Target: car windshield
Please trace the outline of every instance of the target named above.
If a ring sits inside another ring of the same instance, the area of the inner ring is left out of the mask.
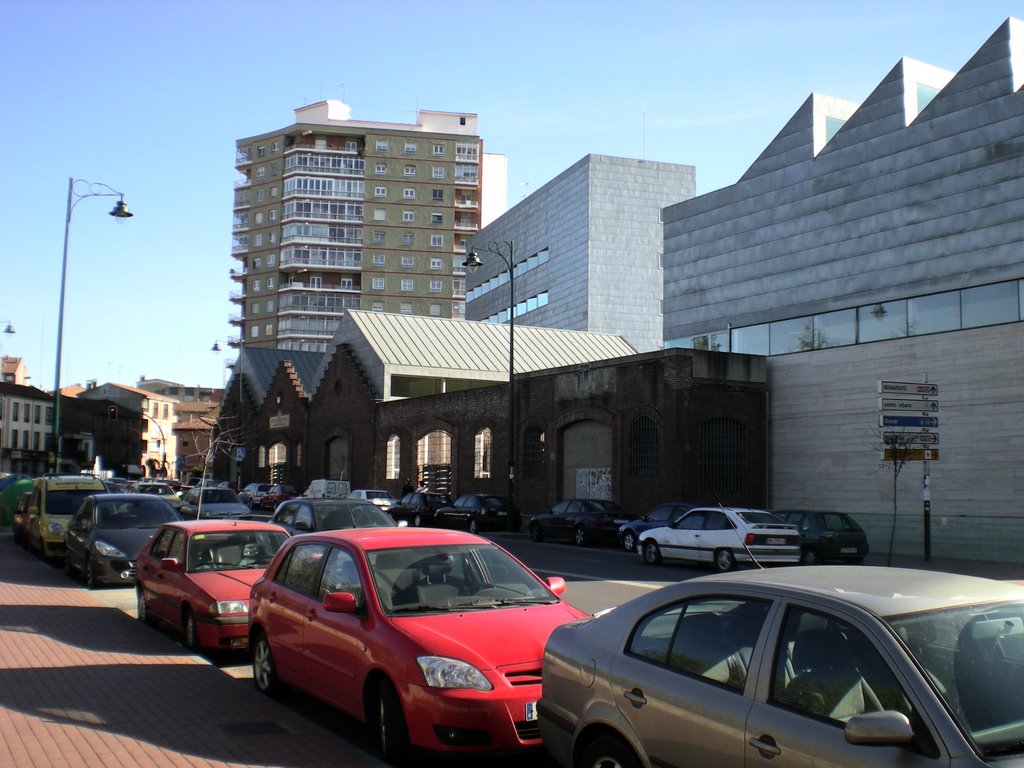
[[[173,489],[169,485],[163,484],[153,484],[140,486],[139,485],[138,492],[163,496],[175,496]]]
[[[191,573],[195,572],[266,568],[273,556],[287,538],[287,534],[283,531],[249,530],[233,530],[229,531],[203,532],[194,533],[188,540],[186,559],[186,571]]]
[[[76,512],[86,497],[103,491],[95,488],[91,489],[48,491],[46,498],[46,515],[63,515],[70,516]]]
[[[763,511],[747,510],[739,513],[739,516],[746,522],[750,524],[773,525],[784,524],[782,520],[777,516],[771,513]]]
[[[620,506],[614,502],[606,500],[595,500],[594,499],[586,501],[592,510],[600,513],[621,514],[622,511]]]
[[[358,528],[393,527],[398,526],[393,518],[380,510],[377,506],[369,503],[363,504],[339,504],[325,504],[315,505],[315,512],[317,519],[317,529],[322,530],[332,530]]]
[[[212,488],[214,489],[204,489],[202,492],[202,504],[208,504],[233,503],[241,503],[236,494],[229,489]]]
[[[887,619],[890,625],[922,667],[935,690],[985,755],[1024,753],[1024,601],[1019,601],[926,612]]]
[[[481,544],[441,545],[381,550],[367,552],[367,561],[384,613],[395,616],[428,612],[459,612],[469,610],[490,610],[533,603],[554,603],[558,600],[545,585],[523,566],[498,547],[488,543]]]
[[[505,506],[505,501],[504,497],[494,496],[485,496],[481,498],[482,506],[489,509],[503,509]]]
[[[96,524],[98,528],[109,529],[143,529],[156,528],[166,522],[178,520],[179,516],[167,503],[157,499],[149,499],[133,501],[102,501],[97,506]]]

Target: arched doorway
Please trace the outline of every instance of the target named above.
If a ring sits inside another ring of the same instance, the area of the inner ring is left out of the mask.
[[[613,458],[612,453],[612,431],[610,425],[590,420],[583,420],[570,425],[563,430],[561,444],[562,448],[561,463],[562,470],[561,487],[561,498],[590,498],[611,499]]]
[[[351,478],[350,451],[350,442],[347,435],[333,437],[327,441],[325,448],[324,477],[328,479],[343,479],[347,480]]]

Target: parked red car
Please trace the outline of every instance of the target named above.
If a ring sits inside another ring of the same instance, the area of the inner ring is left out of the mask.
[[[288,532],[278,526],[260,522],[210,518],[196,521],[183,521],[164,524],[140,553],[136,566],[137,616],[143,622],[154,624],[163,621],[181,631],[187,648],[234,649],[247,647],[249,596],[252,584],[261,576],[273,556],[288,537]]]
[[[541,746],[535,705],[541,694],[541,664],[544,644],[554,627],[586,616],[558,597],[566,588],[562,578],[542,580],[506,551],[482,537],[456,531],[404,527],[331,531],[301,535],[286,542],[252,590],[250,626],[254,678],[257,688],[272,695],[290,684],[368,723],[375,731],[384,759],[399,763],[412,746],[446,752],[500,751]]]
[[[284,484],[275,484],[259,499],[259,505],[263,509],[275,510],[278,504],[293,498],[299,496],[299,491],[295,486]]]

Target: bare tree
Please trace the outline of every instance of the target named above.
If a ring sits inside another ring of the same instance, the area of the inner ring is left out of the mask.
[[[884,432],[879,434],[883,449],[883,465],[892,470],[893,479],[892,492],[893,511],[889,545],[888,550],[887,565],[891,567],[893,554],[895,533],[898,513],[898,477],[915,451],[918,447],[914,441],[914,437],[911,433],[889,432]]]
[[[197,441],[195,455],[202,459],[203,470],[200,482],[200,489],[204,488],[213,466],[214,460],[217,455],[231,456],[235,447],[242,444],[242,428],[238,426],[226,426],[224,421],[219,421],[205,417],[200,417],[200,421],[209,427],[209,439],[206,446],[200,446]],[[202,503],[203,495],[200,490],[197,517],[202,517]]]

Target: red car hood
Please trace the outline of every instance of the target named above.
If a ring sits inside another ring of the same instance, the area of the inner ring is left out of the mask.
[[[457,658],[470,663],[482,670],[489,670],[509,665],[541,663],[544,647],[550,633],[558,626],[587,616],[566,603],[548,605],[533,605],[521,607],[506,607],[426,615],[392,617],[395,627],[421,646],[426,654]]]
[[[263,568],[211,572],[203,572],[190,574],[193,583],[217,600],[231,600],[248,599],[253,583],[265,573]]]

